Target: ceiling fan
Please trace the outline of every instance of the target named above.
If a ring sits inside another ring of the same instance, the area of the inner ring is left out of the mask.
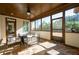
[[[27,6],[27,15],[30,16],[31,15],[31,11],[28,3]]]

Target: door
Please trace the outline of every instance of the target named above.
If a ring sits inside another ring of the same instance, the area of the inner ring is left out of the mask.
[[[61,12],[59,13],[58,13],[54,15],[52,15],[52,35],[54,40],[59,42],[63,42],[64,38],[63,40],[63,13]]]
[[[16,20],[11,18],[6,18],[6,42],[7,44],[15,42],[16,32]]]
[[[62,26],[62,18],[58,18],[60,19],[53,19],[53,38],[54,40],[62,42],[63,38],[63,34],[62,29],[63,31]]]

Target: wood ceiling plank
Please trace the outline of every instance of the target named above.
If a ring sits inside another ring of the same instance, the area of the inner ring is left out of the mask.
[[[60,5],[63,3],[30,3],[29,6],[31,11],[31,15],[30,19],[32,20],[42,17],[46,16],[50,14],[58,12],[56,10],[60,11],[59,10],[61,11],[61,9],[67,9],[65,8],[70,7],[70,5],[66,4],[64,4],[69,6],[63,6],[62,4],[62,8]],[[16,17],[20,18],[27,19],[27,17],[28,17],[26,13],[27,13],[27,3],[0,3],[0,14],[5,15]],[[74,4],[71,6],[71,7],[74,5]],[[13,15],[10,14],[13,13]],[[58,6],[60,7],[57,7]]]

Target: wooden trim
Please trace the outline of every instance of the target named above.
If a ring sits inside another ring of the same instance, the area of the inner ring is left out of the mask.
[[[57,18],[51,19],[54,20],[59,19],[63,17],[59,17]]]
[[[16,36],[16,29],[17,31],[16,27],[17,29],[16,23],[16,19],[14,19],[15,21],[15,38]],[[13,18],[12,17],[12,19],[13,19]]]
[[[14,23],[15,29],[14,27],[15,31],[15,34],[14,32],[16,38],[16,29],[17,31],[16,26],[16,19],[11,18],[7,17],[5,18],[5,22],[6,26],[5,24],[6,32],[6,46],[8,43],[8,39],[7,34],[8,36],[7,28],[8,22],[7,24],[7,19],[10,19],[15,20],[15,25]]]
[[[53,33],[52,26],[52,14],[50,17],[50,39],[52,40],[53,39],[52,36],[52,31]]]
[[[31,31],[33,31],[32,28],[32,22],[30,22],[31,24],[30,23],[31,27]]]
[[[42,30],[42,17],[41,19],[41,32]]]
[[[62,30],[63,40],[64,45],[65,43],[65,11],[63,12],[62,23]]]
[[[35,32],[36,30],[36,20],[34,21],[35,23]]]
[[[41,19],[41,31],[43,31],[42,28],[42,24],[43,26],[42,21],[42,17]]]
[[[66,44],[63,45],[68,46],[72,48],[79,49],[78,47],[73,46]]]
[[[7,16],[5,19],[5,26],[6,30],[5,28],[6,34],[6,46],[8,41],[7,36]]]
[[[30,22],[30,32],[31,30],[31,20]]]

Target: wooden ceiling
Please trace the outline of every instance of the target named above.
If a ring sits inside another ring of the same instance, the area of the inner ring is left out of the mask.
[[[30,3],[30,4],[27,4],[27,3],[2,3],[2,4],[0,4],[0,14],[2,14],[2,15],[8,15],[8,16],[18,17],[18,18],[22,18],[22,19],[28,19],[28,16],[27,16],[27,5],[29,5],[31,11],[31,17],[30,17],[30,20],[37,19],[37,18],[43,17],[49,15],[51,13],[55,12],[55,11],[63,8],[64,10],[65,6],[68,7],[73,5],[77,5],[77,4],[62,4],[62,3],[42,3],[40,4],[40,3]],[[64,7],[63,7],[64,6]],[[59,8],[59,9],[58,8]]]

